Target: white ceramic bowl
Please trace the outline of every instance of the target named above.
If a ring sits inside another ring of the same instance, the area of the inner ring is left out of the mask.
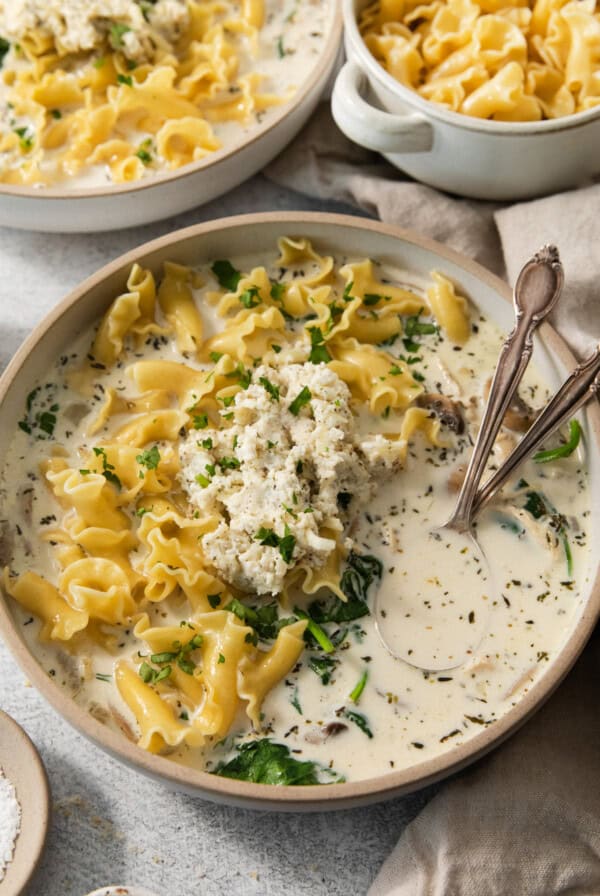
[[[215,258],[270,251],[282,234],[307,236],[325,250],[348,255],[374,257],[426,277],[432,269],[442,270],[505,332],[512,327],[511,293],[507,286],[480,266],[434,242],[400,230],[358,218],[301,212],[255,214],[201,224],[169,235],[126,254],[98,272],[65,298],[25,341],[0,381],[0,431],[7,441],[16,428],[28,393],[79,332],[90,328],[122,289],[134,261],[158,273],[165,260],[197,265]],[[21,636],[22,627],[13,618],[14,603],[0,594],[0,631],[30,681],[69,722],[104,749],[133,768],[178,789],[223,803],[264,809],[305,810],[337,809],[378,801],[422,787],[465,766],[505,739],[541,705],[563,678],[586,643],[600,612],[600,579],[595,568],[590,570],[588,589],[576,627],[565,635],[564,647],[515,707],[490,727],[438,757],[370,779],[327,786],[273,786],[235,781],[178,765],[166,758],[148,753],[88,715],[49,677],[31,654]],[[587,410],[586,434],[594,513],[590,543],[597,543],[600,526],[600,408],[595,403]],[[536,346],[536,361],[550,384],[558,384],[575,362],[562,341],[548,326],[542,327],[543,337]]]
[[[395,80],[373,57],[359,33],[357,19],[367,2],[363,0],[342,0],[347,62],[337,78],[332,96],[332,112],[337,125],[353,142],[380,152],[394,165],[416,179],[440,189],[469,197],[491,200],[517,200],[560,191],[575,186],[600,173],[600,107],[557,119],[538,122],[502,122],[483,120],[453,112],[427,100]]]
[[[280,153],[302,128],[327,88],[341,58],[342,24],[338,0],[332,0],[334,8],[329,31],[322,52],[313,70],[293,98],[274,113],[264,125],[259,125],[224,148],[193,164],[135,182],[83,189],[25,187],[0,184],[0,225],[21,229],[48,232],[98,232],[142,225],[174,215],[202,205],[225,193],[253,175]]]

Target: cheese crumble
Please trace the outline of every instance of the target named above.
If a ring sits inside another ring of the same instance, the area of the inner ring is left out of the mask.
[[[18,42],[34,31],[52,39],[60,55],[98,49],[108,40],[113,49],[120,49],[126,57],[137,63],[153,61],[157,45],[173,45],[189,24],[189,13],[185,0],[158,0],[154,3],[129,0],[46,0],[0,0],[0,34]]]
[[[248,388],[237,393],[231,406],[220,411],[225,416],[233,414],[231,426],[192,431],[180,447],[181,481],[192,503],[202,515],[214,515],[220,520],[215,530],[202,538],[202,549],[207,559],[225,580],[244,591],[260,594],[279,594],[289,571],[299,565],[312,569],[323,566],[361,507],[375,494],[374,467],[361,448],[347,386],[327,365],[307,363],[257,367]],[[378,461],[377,472],[384,470]]]

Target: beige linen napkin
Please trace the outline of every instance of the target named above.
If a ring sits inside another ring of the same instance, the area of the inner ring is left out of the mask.
[[[520,732],[490,756],[448,783],[406,830],[371,887],[371,896],[600,896],[600,637],[598,632],[570,676],[554,697]],[[546,241],[558,245],[566,274],[566,288],[553,322],[578,354],[584,353],[600,339],[600,184],[512,206],[454,198],[408,179],[380,157],[352,145],[336,128],[324,104],[300,137],[264,171],[267,177],[282,185],[315,196],[346,202],[386,221],[428,235],[468,255],[513,283],[523,262]]]

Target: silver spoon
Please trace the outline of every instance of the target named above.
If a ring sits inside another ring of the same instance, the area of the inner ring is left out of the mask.
[[[478,492],[473,502],[472,511],[473,518],[477,516],[481,510],[513,474],[518,466],[544,442],[546,438],[568,420],[588,401],[600,395],[600,345],[590,356],[576,367],[538,416],[526,434],[496,472],[485,483]]]
[[[422,669],[440,671],[461,666],[475,650],[485,635],[496,590],[489,565],[472,529],[473,504],[486,463],[506,412],[532,355],[534,331],[555,305],[563,285],[563,270],[556,247],[544,246],[521,270],[514,289],[515,327],[502,346],[480,428],[454,512],[446,524],[430,529],[422,558],[399,569],[380,586],[374,601],[375,627],[383,644],[392,655]]]

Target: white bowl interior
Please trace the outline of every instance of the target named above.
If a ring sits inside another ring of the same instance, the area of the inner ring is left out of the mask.
[[[122,290],[133,260],[158,271],[164,259],[194,265],[210,259],[273,250],[280,235],[307,236],[321,248],[359,257],[369,256],[427,277],[435,268],[451,278],[478,307],[504,331],[511,329],[513,317],[505,286],[474,264],[433,243],[428,244],[409,234],[398,235],[377,225],[346,217],[287,213],[225,220],[184,230],[123,256],[86,282],[47,318],[20,349],[4,377],[5,395],[0,381],[0,424],[5,450],[21,415],[26,397],[37,381],[77,334],[90,326]],[[64,713],[64,696],[23,649],[16,654],[35,684],[74,725],[118,757],[148,774],[166,779],[170,785],[220,801],[263,808],[298,809],[340,808],[375,801],[414,789],[463,767],[506,737],[547,697],[571,666],[590,633],[597,613],[598,595],[594,590],[595,568],[588,569],[589,601],[583,601],[578,627],[565,635],[565,648],[517,706],[490,728],[440,757],[412,766],[409,772],[394,772],[378,778],[330,787],[270,788],[266,785],[245,785],[177,767],[166,759],[151,757],[88,717],[73,702],[68,713]],[[569,354],[548,327],[543,338],[537,339],[534,357],[548,383],[556,387],[562,380],[569,365]],[[590,545],[598,542],[600,515],[600,462],[597,418],[590,427],[587,414],[583,415],[589,465],[592,513]],[[13,649],[20,634],[14,631],[7,637]],[[590,415],[600,416],[596,407]],[[138,755],[131,757],[132,748]]]

